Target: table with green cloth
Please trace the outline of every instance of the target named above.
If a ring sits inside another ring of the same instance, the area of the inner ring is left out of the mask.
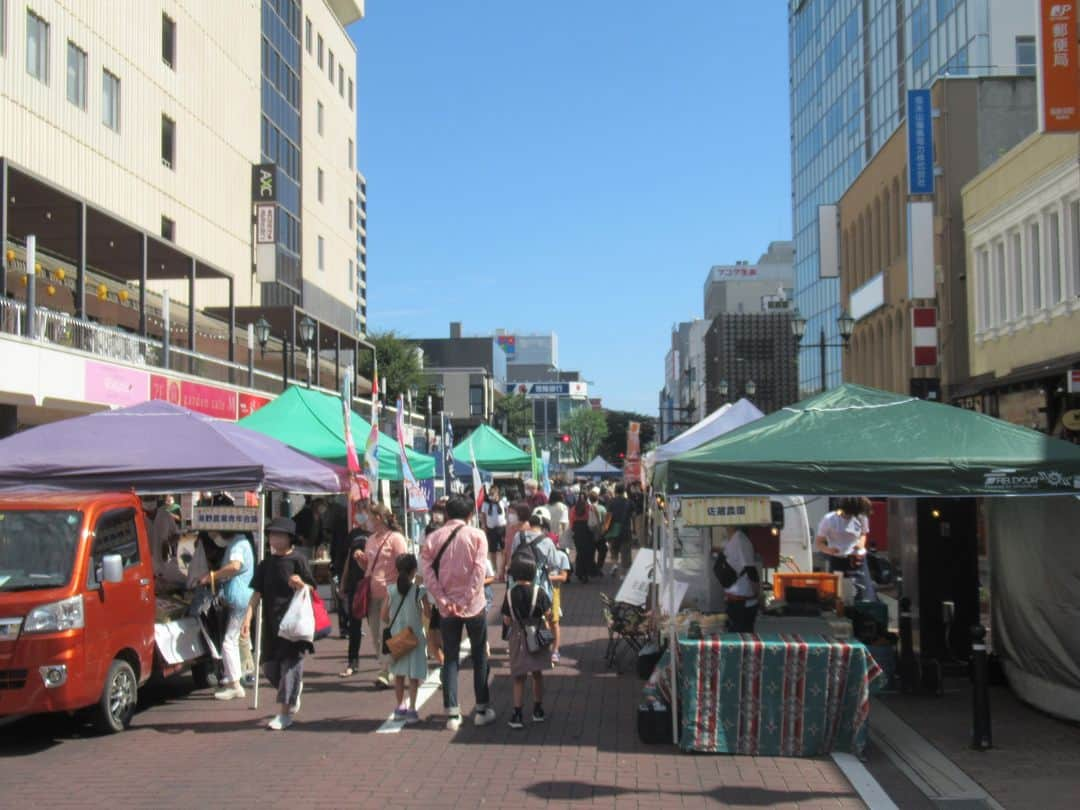
[[[680,636],[677,645],[679,657],[677,670],[680,724],[679,745],[683,750],[747,755],[809,757],[840,751],[861,754],[867,741],[870,693],[879,689],[882,671],[864,645],[816,635],[727,633],[696,639]],[[670,696],[670,648],[659,662],[645,694],[664,698]]]

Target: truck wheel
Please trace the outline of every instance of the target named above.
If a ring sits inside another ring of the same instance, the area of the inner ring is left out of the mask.
[[[209,688],[211,684],[210,679],[212,672],[212,663],[205,661],[196,663],[192,666],[191,671],[193,681],[195,688],[200,690]]]
[[[133,669],[125,660],[117,659],[112,664],[108,673],[96,716],[96,725],[102,733],[118,733],[128,727],[136,707],[138,686]]]

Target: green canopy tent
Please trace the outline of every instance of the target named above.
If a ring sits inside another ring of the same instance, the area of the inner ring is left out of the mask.
[[[532,460],[530,455],[517,447],[511,442],[489,426],[481,424],[468,435],[463,441],[453,448],[452,455],[457,462],[471,465],[474,455],[478,469],[490,472],[504,472],[527,471],[532,469]]]
[[[856,385],[846,384],[766,416],[657,466],[653,486],[674,495],[769,495],[773,494],[961,497],[1007,495],[1080,495],[1080,447],[979,413]]]
[[[308,389],[292,386],[274,400],[240,421],[239,425],[272,437],[302,452],[342,465],[346,464],[342,401],[339,397]],[[397,440],[380,432],[378,445],[379,475],[381,480],[400,481],[403,477]],[[432,457],[407,449],[406,454],[416,479],[429,479],[435,476],[435,463]],[[364,450],[371,427],[370,423],[351,410],[351,430],[361,464]]]

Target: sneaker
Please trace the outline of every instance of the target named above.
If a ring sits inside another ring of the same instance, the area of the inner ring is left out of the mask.
[[[551,656],[551,660],[552,664],[558,664],[561,660],[559,651],[554,651]]]
[[[242,686],[249,688],[254,688],[256,679],[253,673],[245,674],[241,680]]]
[[[375,680],[374,684],[377,689],[388,689],[392,686],[389,675],[388,673],[381,673]]]
[[[290,706],[290,713],[294,714],[298,713],[301,707],[301,700],[303,689],[303,684],[301,681],[298,691],[297,697],[295,703]]]
[[[496,719],[496,713],[494,709],[489,706],[481,711],[479,709],[474,715],[474,725],[479,727],[488,725],[494,723]]]
[[[446,728],[451,731],[455,731],[459,730],[462,724],[462,719],[460,714],[453,714],[448,716],[446,724]]]
[[[214,693],[214,698],[218,700],[225,701],[245,697],[245,690],[238,682],[220,689]]]
[[[293,724],[293,720],[291,716],[287,715],[277,715],[269,721],[267,728],[276,731],[281,731],[286,729]]]
[[[515,708],[511,717],[508,722],[508,726],[513,729],[524,729],[524,723],[521,708]]]
[[[532,721],[535,723],[540,723],[544,722],[545,718],[545,713],[540,703],[535,704],[532,716]]]
[[[410,725],[415,724],[421,722],[417,711],[411,709],[406,711],[404,721],[406,725]]]
[[[397,707],[394,711],[393,716],[394,721],[404,721],[408,713],[408,710],[406,706],[402,705]]]

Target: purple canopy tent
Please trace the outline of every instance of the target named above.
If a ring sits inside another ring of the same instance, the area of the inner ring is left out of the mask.
[[[260,500],[256,547],[258,561],[263,560],[264,546],[265,490],[272,489],[308,494],[335,493],[347,490],[347,475],[344,469],[296,451],[277,440],[229,422],[220,421],[165,402],[153,401],[122,409],[106,411],[39,426],[0,440],[0,490],[134,490],[142,494],[203,490],[245,489],[259,491]],[[260,604],[256,621],[255,660],[257,672],[261,656],[262,609]],[[260,683],[256,680],[253,704],[258,709]]]
[[[106,411],[39,426],[0,440],[0,490],[133,490],[142,493],[229,489],[274,489],[299,493],[332,493],[345,491],[344,469],[301,453],[268,436],[161,401],[153,401],[114,411]]]

